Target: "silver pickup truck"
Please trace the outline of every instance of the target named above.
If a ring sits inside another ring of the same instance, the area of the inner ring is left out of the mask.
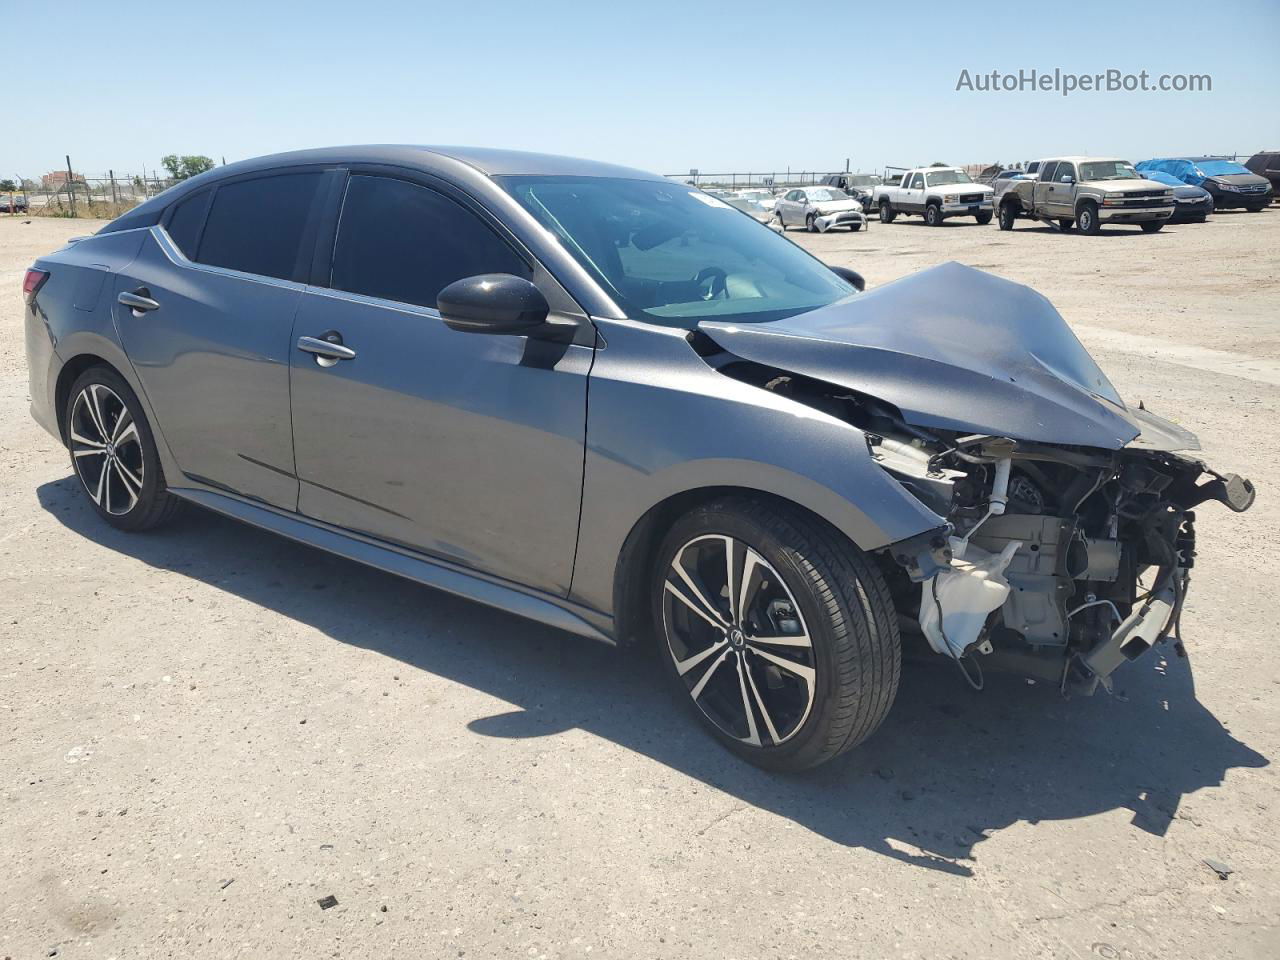
[[[1113,158],[1065,157],[1040,161],[1036,179],[1004,180],[995,197],[1000,229],[1011,230],[1019,216],[1057,224],[1064,231],[1075,225],[1082,234],[1096,235],[1104,224],[1136,223],[1146,233],[1158,232],[1175,211],[1174,191],[1166,185],[1146,179],[1127,161]]]

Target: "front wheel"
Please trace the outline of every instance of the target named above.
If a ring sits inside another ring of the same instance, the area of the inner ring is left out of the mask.
[[[991,221],[993,217],[992,213],[988,211],[986,211],[975,214],[975,220],[980,225],[988,225]]]
[[[857,232],[861,230],[862,224],[857,222],[850,224],[849,228],[851,232]]]
[[[116,371],[101,365],[85,371],[72,385],[64,413],[65,431],[73,467],[94,510],[111,525],[130,532],[151,529],[170,519],[182,503],[167,491],[152,431],[135,393]]]
[[[809,214],[806,218],[806,228],[809,233],[817,233],[818,229],[816,223],[816,214]]]
[[[942,225],[943,219],[940,207],[936,204],[931,203],[926,206],[925,215],[925,221],[928,226],[935,227]]]
[[[1077,227],[1080,233],[1087,235],[1097,235],[1100,231],[1100,223],[1096,207],[1091,203],[1086,203],[1080,207],[1076,219]]]
[[[1160,231],[1166,223],[1162,220],[1160,221],[1147,221],[1140,224],[1141,230],[1145,233],[1152,234]]]
[[[881,573],[854,545],[823,521],[788,505],[745,497],[728,497],[695,509],[677,521],[663,540],[652,576],[653,615],[660,632],[661,654],[678,693],[719,741],[752,763],[774,770],[795,771],[819,765],[861,742],[881,724],[894,698],[900,675],[900,640],[893,602]]]
[[[775,218],[776,222],[780,228],[781,232],[786,232],[788,228],[781,214],[782,213],[775,212]]]
[[[1010,231],[1014,228],[1014,224],[1016,219],[1016,209],[1012,203],[1005,203],[1000,206],[998,213],[998,221],[999,229],[1005,231]]]

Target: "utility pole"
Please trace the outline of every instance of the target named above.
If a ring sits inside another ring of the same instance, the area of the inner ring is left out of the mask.
[[[75,195],[74,188],[74,176],[72,170],[72,165],[68,154],[66,158],[68,176],[67,185],[69,196],[71,216],[76,217]]]

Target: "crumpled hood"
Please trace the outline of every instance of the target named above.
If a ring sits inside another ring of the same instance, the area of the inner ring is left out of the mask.
[[[909,424],[1032,441],[1119,449],[1143,435],[1138,445],[1168,450],[1197,448],[1194,435],[1143,410],[1130,410],[1052,305],[1031,288],[952,262],[911,275],[867,293],[785,320],[761,323],[700,322],[697,328],[726,351],[741,358],[864,393],[894,405]]]

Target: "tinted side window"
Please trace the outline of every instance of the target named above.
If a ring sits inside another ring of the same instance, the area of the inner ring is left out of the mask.
[[[1058,166],[1057,161],[1047,161],[1042,167],[1040,171],[1040,175],[1039,179],[1043,182],[1051,182],[1054,178],[1054,173]]]
[[[189,259],[195,259],[200,230],[203,224],[212,194],[212,190],[204,190],[184,199],[177,204],[169,218],[165,228],[171,238],[185,256]]]
[[[228,184],[217,187],[196,258],[201,263],[282,279],[294,279],[301,252],[301,244],[315,195],[322,178],[320,172],[271,176]]]
[[[1055,181],[1061,181],[1064,176],[1069,176],[1075,179],[1075,170],[1074,165],[1068,162],[1064,162],[1059,164],[1055,174]]]
[[[487,273],[505,273],[531,277],[530,267],[475,214],[439,193],[419,185],[385,177],[354,175],[349,179],[334,250],[331,278],[332,288],[432,308],[441,289],[458,279]]]
[[[909,189],[923,189],[924,183],[923,174],[917,173],[912,175],[909,186]]]

